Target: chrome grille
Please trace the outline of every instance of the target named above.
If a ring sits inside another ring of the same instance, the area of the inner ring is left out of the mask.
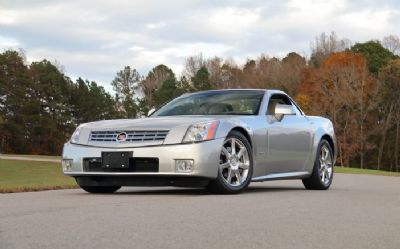
[[[117,140],[117,136],[122,133],[126,133],[126,140],[122,142],[143,142],[160,141],[164,141],[168,133],[168,130],[133,130],[135,131],[129,130],[122,130],[118,131],[91,131],[89,141],[94,142],[121,142]]]

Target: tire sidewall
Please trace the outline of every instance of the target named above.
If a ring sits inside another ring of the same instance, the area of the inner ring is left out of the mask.
[[[241,133],[236,131],[231,131],[228,135],[224,141],[224,142],[230,138],[235,138],[239,140],[243,143],[246,148],[248,152],[250,164],[248,174],[246,179],[244,183],[238,186],[232,186],[227,183],[224,179],[219,168],[218,169],[218,176],[216,180],[228,191],[234,193],[238,193],[244,190],[250,183],[252,178],[253,172],[253,155],[250,143],[249,142],[245,136]]]
[[[332,166],[332,174],[329,180],[329,182],[328,184],[324,184],[321,179],[319,173],[320,175],[319,171],[320,165],[319,158],[321,151],[321,150],[324,145],[327,147],[332,158],[332,164],[333,164],[333,156],[333,152],[331,146],[327,140],[323,139],[319,143],[313,171],[313,173],[318,179],[323,189],[328,189],[332,183],[334,175],[334,165],[333,165]]]

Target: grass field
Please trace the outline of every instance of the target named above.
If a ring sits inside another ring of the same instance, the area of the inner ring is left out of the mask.
[[[358,174],[379,175],[384,176],[400,176],[400,172],[394,172],[375,170],[367,169],[351,168],[345,167],[341,167],[337,166],[336,168],[335,166],[335,173],[339,173]]]
[[[7,156],[14,157],[26,157],[40,159],[53,159],[57,160],[61,159],[61,156],[54,156],[38,155],[32,155],[16,154],[0,154],[1,155],[5,156],[6,158]]]
[[[60,163],[29,161],[24,161],[0,159],[0,193],[20,192],[46,190],[54,189],[75,188],[77,186],[73,178],[67,177],[62,174]]]

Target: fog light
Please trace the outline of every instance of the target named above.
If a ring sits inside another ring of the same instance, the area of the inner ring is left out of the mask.
[[[62,159],[62,168],[64,172],[69,171],[72,169],[73,164],[73,160],[71,159]]]
[[[175,161],[176,171],[179,172],[192,172],[194,168],[194,161],[192,160],[184,159],[180,159]]]

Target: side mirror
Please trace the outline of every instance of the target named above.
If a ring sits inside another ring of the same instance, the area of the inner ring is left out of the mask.
[[[293,109],[292,105],[280,104],[276,104],[275,109],[275,115],[292,115],[296,114]]]
[[[148,111],[147,116],[148,117],[154,113],[156,109],[154,108],[152,108]]]
[[[275,116],[276,120],[280,122],[284,117],[286,115],[294,115],[295,113],[295,112],[292,107],[292,105],[280,104],[276,104],[275,109],[275,113],[274,118]]]

